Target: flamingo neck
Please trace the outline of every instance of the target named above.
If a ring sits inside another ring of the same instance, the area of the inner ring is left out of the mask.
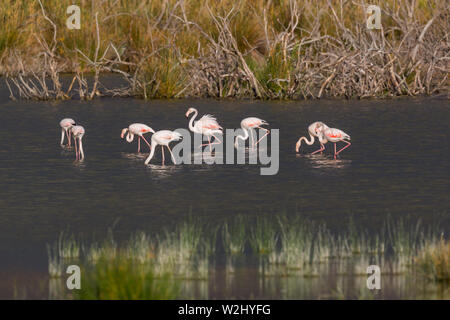
[[[134,139],[134,134],[129,131],[128,132],[126,138],[127,142],[131,143]]]
[[[242,127],[243,131],[244,131],[244,135],[238,135],[236,138],[235,145],[237,148],[238,140],[239,139],[240,139],[244,141],[248,139],[249,136],[248,131],[246,128]]]
[[[155,150],[157,144],[153,141],[152,141],[150,154],[149,155],[145,161],[146,166],[147,165],[153,157]]]
[[[194,114],[191,118],[189,122],[189,129],[194,132],[195,128],[193,124],[194,120],[197,116],[198,115],[198,111],[196,110],[194,110]]]
[[[314,143],[315,139],[313,135],[309,134],[310,136],[310,140],[308,141],[309,140],[305,137],[304,136],[300,138],[298,142],[299,142],[299,148],[301,145],[302,141],[305,141],[306,144],[311,145]]]
[[[81,154],[80,160],[83,160],[84,158],[84,153],[83,149],[82,140],[83,139],[79,138],[79,148],[80,156]]]
[[[63,128],[61,131],[61,138],[60,145],[63,146],[65,135],[65,131]]]

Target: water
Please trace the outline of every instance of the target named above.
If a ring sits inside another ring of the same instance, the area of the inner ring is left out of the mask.
[[[42,297],[35,279],[47,272],[45,244],[56,241],[61,231],[69,231],[89,239],[94,236],[101,238],[111,226],[118,238],[126,238],[135,230],[155,232],[192,214],[213,223],[238,214],[250,215],[287,213],[294,215],[300,213],[313,220],[325,221],[331,229],[339,230],[350,218],[375,233],[387,217],[420,218],[424,223],[439,221],[449,231],[449,151],[448,144],[450,111],[448,99],[430,98],[371,101],[338,101],[332,100],[285,102],[193,100],[163,100],[149,101],[107,98],[93,101],[70,101],[58,102],[10,101],[3,85],[0,92],[0,192],[0,297],[12,297],[14,284],[26,287],[27,297]],[[258,165],[186,165],[161,167],[159,151],[151,166],[144,166],[145,155],[136,155],[136,139],[131,145],[120,139],[121,129],[134,122],[146,123],[156,130],[187,128],[188,122],[184,115],[189,105],[197,107],[200,114],[212,113],[224,128],[238,128],[243,117],[256,116],[270,122],[270,128],[280,128],[280,170],[276,176],[260,176]],[[301,156],[295,153],[295,143],[300,136],[306,134],[308,124],[319,120],[343,130],[352,136],[352,144],[336,161],[332,159],[332,145],[328,143],[325,155],[310,156],[306,154],[317,149],[318,145],[302,147]],[[65,117],[72,117],[87,130],[83,140],[86,158],[83,163],[74,163],[74,154],[61,149],[59,145],[60,134],[59,121]],[[252,293],[234,286],[232,296],[252,298]],[[282,298],[282,293],[273,295],[260,293],[261,297]]]

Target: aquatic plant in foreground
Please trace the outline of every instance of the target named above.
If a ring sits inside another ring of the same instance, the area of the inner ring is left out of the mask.
[[[276,220],[273,216],[262,215],[251,217],[236,216],[228,218],[217,228],[199,218],[193,218],[153,235],[142,231],[132,234],[128,241],[115,242],[111,230],[103,242],[94,242],[89,246],[83,246],[80,255],[72,254],[73,238],[62,236],[52,245],[47,245],[50,277],[60,277],[63,272],[63,261],[75,260],[83,266],[83,275],[93,283],[86,283],[88,292],[81,298],[121,298],[130,299],[146,297],[175,297],[177,284],[185,287],[185,281],[207,281],[214,270],[215,263],[224,253],[226,274],[235,274],[242,262],[249,258],[258,263],[258,278],[292,276],[315,277],[332,272],[337,275],[367,276],[367,265],[379,265],[383,275],[406,275],[417,271],[434,281],[449,281],[450,245],[436,225],[425,227],[421,223],[389,218],[381,229],[371,234],[351,221],[347,228],[333,234],[323,223],[311,221],[299,215],[278,215]],[[215,241],[218,228],[222,230],[222,242]],[[134,285],[138,287],[136,294],[129,292]],[[108,282],[111,282],[111,292],[105,292]],[[215,247],[222,244],[223,252]],[[125,276],[129,272],[135,274]],[[60,257],[61,252],[66,258]]]
[[[415,259],[415,261],[420,271],[429,279],[437,281],[450,282],[450,243],[445,241],[443,237],[438,243],[434,243],[424,248],[420,251]]]

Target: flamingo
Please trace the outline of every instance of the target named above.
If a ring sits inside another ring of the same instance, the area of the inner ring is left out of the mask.
[[[327,125],[322,122],[318,121],[313,123],[308,127],[308,132],[310,136],[310,140],[308,142],[308,139],[304,136],[299,139],[296,144],[296,152],[299,152],[299,150],[301,146],[302,141],[304,140],[306,144],[311,145],[315,142],[315,137],[320,138],[320,133],[324,130],[329,128]],[[325,150],[324,144],[319,139],[320,145],[321,143],[321,148],[313,152],[312,154],[314,154],[318,152],[321,152]]]
[[[179,141],[183,136],[179,133],[174,131],[166,130],[162,130],[154,133],[151,138],[151,149],[150,153],[148,157],[145,161],[146,166],[153,157],[157,145],[161,145],[162,155],[162,164],[163,166],[165,161],[164,152],[164,146],[167,147],[171,155],[172,160],[175,165],[176,163],[175,159],[172,152],[168,144],[173,141]]]
[[[186,113],[186,117],[189,117],[190,113],[194,113],[194,116],[190,119],[189,124],[189,128],[192,132],[201,134],[207,136],[209,143],[207,144],[202,144],[201,147],[208,145],[212,153],[212,144],[219,144],[222,142],[214,134],[222,134],[222,127],[218,123],[215,117],[211,115],[207,114],[194,123],[194,119],[197,117],[198,113],[197,109],[193,108],[189,108]],[[211,137],[215,137],[215,141],[211,144]]]
[[[127,132],[126,140],[130,143],[134,140],[134,135],[138,135],[138,154],[140,151],[140,142],[141,138],[146,142],[149,147],[150,150],[151,146],[148,141],[147,141],[143,135],[150,132],[155,133],[155,131],[147,125],[139,123],[133,123],[127,128],[122,129],[121,136],[122,140]]]
[[[82,139],[85,133],[85,129],[81,126],[80,125],[76,125],[71,127],[71,132],[73,136],[74,140],[75,147],[76,153],[76,160],[80,160],[80,161],[84,159],[84,153],[82,143]],[[78,149],[77,146],[77,139],[78,141]]]
[[[249,136],[249,131],[251,137],[252,143],[252,147],[256,146],[262,139],[270,133],[268,129],[260,127],[263,125],[269,125],[266,121],[259,118],[253,117],[249,117],[244,119],[241,122],[241,128],[242,128],[244,132],[244,136],[240,135],[237,136],[235,140],[235,146],[237,149],[238,145],[238,139],[242,139],[243,141],[247,140]],[[254,141],[253,133],[252,129],[256,129],[257,128],[262,129],[266,131],[266,132],[255,144]]]
[[[319,141],[323,144],[330,142],[334,143],[334,159],[336,159],[336,156],[345,149],[349,147],[352,144],[347,140],[351,139],[349,135],[342,131],[342,130],[334,128],[327,128],[320,133]],[[340,149],[340,150],[336,152],[336,143],[339,142],[345,142],[347,145]]]
[[[65,135],[67,135],[68,143],[68,147],[71,147],[71,128],[76,125],[75,121],[73,119],[69,118],[65,118],[60,121],[61,131],[61,139],[60,143],[61,147],[64,147],[64,143]]]

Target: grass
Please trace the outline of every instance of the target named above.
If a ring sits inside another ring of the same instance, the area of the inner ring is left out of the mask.
[[[71,259],[78,258],[80,254],[80,242],[76,240],[74,236],[72,235],[68,235],[63,232],[61,232],[61,233],[58,240],[58,245],[57,243],[58,249],[59,257]]]
[[[246,242],[246,219],[243,215],[239,215],[230,221],[226,221],[223,225],[222,230],[222,236],[223,246],[226,253],[231,254],[240,254],[244,253]]]
[[[250,226],[249,242],[252,249],[254,253],[259,254],[269,254],[275,252],[277,244],[278,239],[278,235],[276,231],[274,223],[268,218],[257,218]]]
[[[415,261],[420,271],[428,278],[435,281],[450,282],[450,243],[442,238],[438,243],[434,243],[422,249],[418,254]]]
[[[116,243],[110,230],[104,242],[95,242],[88,246],[81,246],[73,236],[61,235],[56,243],[48,245],[49,277],[58,278],[63,274],[63,264],[75,260],[83,266],[82,292],[76,298],[87,299],[171,299],[177,296],[180,287],[187,281],[197,281],[208,280],[216,262],[220,257],[216,235],[216,230],[221,230],[227,274],[235,274],[246,258],[257,258],[259,277],[283,277],[290,276],[317,277],[332,270],[338,275],[366,276],[367,266],[373,264],[380,266],[383,275],[407,275],[419,270],[421,274],[434,281],[448,282],[450,273],[450,245],[436,225],[425,227],[419,222],[389,218],[377,233],[370,233],[350,220],[347,227],[336,233],[331,232],[324,224],[308,220],[299,215],[280,215],[276,217],[263,215],[251,218],[240,216],[227,219],[219,226],[214,226],[192,217],[185,221],[152,235],[142,231],[132,234],[127,242]]]
[[[63,265],[61,257],[59,255],[58,249],[56,245],[50,246],[52,245],[47,245],[48,265],[48,272],[50,277],[53,278],[61,277],[61,276],[63,272]]]
[[[131,84],[127,94],[147,98],[173,98],[195,96],[223,98],[228,97],[252,97],[268,99],[319,97],[325,93],[331,96],[350,97],[380,96],[431,93],[443,87],[438,82],[445,80],[448,44],[442,42],[449,22],[444,19],[450,8],[446,3],[438,0],[409,2],[404,5],[394,0],[378,2],[382,9],[383,39],[384,53],[370,51],[372,42],[382,43],[379,34],[365,30],[366,16],[363,3],[320,0],[280,0],[198,1],[194,0],[140,1],[78,1],[81,11],[81,30],[69,30],[65,25],[67,17],[66,10],[72,1],[47,0],[42,2],[46,13],[57,28],[55,50],[59,72],[93,72],[93,68],[79,52],[93,60],[98,45],[98,56],[111,61],[116,58],[114,51],[106,49],[113,44],[121,58],[113,63],[106,63],[103,72],[110,72],[112,68],[127,73]],[[27,70],[38,71],[43,64],[39,58],[42,48],[37,39],[41,38],[51,44],[54,30],[43,15],[38,1],[18,0],[3,0],[0,10],[0,74],[15,74],[19,65],[16,59],[20,58]],[[435,59],[432,66],[426,58],[421,66],[410,66],[409,62],[420,34],[426,24],[434,15],[436,20],[425,34],[418,55],[419,59],[433,53]],[[95,15],[99,13],[100,42],[97,43]],[[384,68],[392,58],[394,81],[390,70]]]
[[[124,255],[118,255],[111,259],[105,256],[101,257],[95,265],[90,269],[85,269],[82,277],[81,286],[82,290],[77,291],[75,298],[82,300],[161,300],[175,299],[179,291],[179,287],[170,274],[158,275],[155,273],[151,264],[146,264],[136,263],[136,260],[131,259]]]

